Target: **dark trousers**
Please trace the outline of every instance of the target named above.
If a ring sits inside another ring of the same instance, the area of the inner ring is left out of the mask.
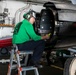
[[[21,52],[22,49],[24,51],[29,50],[33,50],[33,55],[31,59],[32,61],[39,62],[40,59],[42,55],[43,51],[45,47],[45,41],[43,40],[35,41],[31,40],[33,41],[29,41],[21,44],[17,44],[18,48]]]

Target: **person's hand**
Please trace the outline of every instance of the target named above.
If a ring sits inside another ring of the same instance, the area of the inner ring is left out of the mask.
[[[49,34],[51,33],[47,34],[43,36],[42,35],[42,39],[45,39],[43,40],[48,39],[49,39],[51,34]]]
[[[51,35],[47,34],[45,35],[46,39],[49,39],[51,37],[49,36]]]

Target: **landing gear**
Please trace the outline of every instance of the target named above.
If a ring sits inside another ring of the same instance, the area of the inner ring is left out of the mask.
[[[64,68],[64,74],[62,75],[76,75],[76,57],[71,57],[73,58],[68,58],[65,63]]]

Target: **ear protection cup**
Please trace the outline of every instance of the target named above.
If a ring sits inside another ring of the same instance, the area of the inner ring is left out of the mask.
[[[23,17],[23,18],[28,20],[29,19],[32,17],[36,18],[36,12],[32,10],[28,11],[30,12],[24,14]]]

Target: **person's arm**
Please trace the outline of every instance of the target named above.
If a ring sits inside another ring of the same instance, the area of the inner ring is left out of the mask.
[[[34,30],[33,25],[32,25],[29,23],[24,27],[28,34],[31,38],[31,39],[37,41],[35,40],[40,40],[41,38],[41,36],[36,34]]]
[[[46,40],[44,39],[49,39],[50,36],[47,34],[43,36],[38,35],[36,34],[32,25],[27,25],[26,30],[29,35],[31,38],[32,39],[36,41],[37,40],[42,40],[40,39]]]

